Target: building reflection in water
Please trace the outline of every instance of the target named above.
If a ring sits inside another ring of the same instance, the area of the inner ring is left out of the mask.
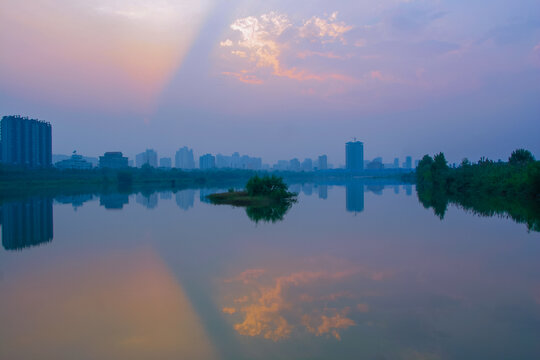
[[[395,194],[399,194],[399,185],[394,185],[394,192]]]
[[[313,184],[311,183],[306,183],[302,185],[302,189],[303,193],[307,196],[311,196],[313,192]]]
[[[100,205],[105,207],[105,209],[112,210],[119,210],[123,208],[123,206],[129,204],[129,195],[124,193],[111,193],[109,194],[102,194],[100,197]]]
[[[356,181],[354,182],[348,182],[346,185],[346,211],[351,212],[358,213],[364,211],[364,183]]]
[[[136,202],[144,206],[149,209],[153,209],[157,207],[158,203],[158,194],[154,192],[155,193],[148,194],[138,193],[136,196]]]
[[[160,199],[164,200],[168,200],[172,199],[172,191],[161,191],[159,195]]]
[[[188,210],[194,206],[195,192],[195,190],[191,189],[187,189],[189,190],[184,190],[177,192],[175,196],[176,198],[176,203],[178,206],[180,208],[187,211]]]
[[[21,201],[5,203],[2,206],[1,219],[2,217],[2,244],[5,250],[20,250],[45,243],[51,242],[53,238],[53,200],[50,198],[31,198]]]
[[[328,186],[326,185],[319,185],[318,190],[318,197],[321,199],[327,199],[328,197]]]
[[[289,186],[289,191],[295,193],[299,194],[302,188],[301,184],[293,184]]]
[[[85,202],[93,200],[94,196],[91,194],[81,194],[83,195],[62,196],[58,196],[54,199],[57,203],[64,204],[70,204],[74,207],[73,208],[75,211],[85,203]]]
[[[412,194],[412,186],[411,184],[408,184],[404,185],[406,193],[407,196],[411,196]]]
[[[225,190],[222,190],[214,188],[201,188],[199,191],[199,198],[200,202],[205,203],[211,204],[211,201],[206,197],[209,195],[220,192],[222,192]]]

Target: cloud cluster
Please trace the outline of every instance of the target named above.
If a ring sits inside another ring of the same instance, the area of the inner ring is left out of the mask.
[[[336,42],[347,43],[343,35],[350,31],[353,27],[337,20],[338,13],[334,12],[327,19],[314,16],[298,25],[293,24],[287,15],[275,12],[269,12],[258,17],[252,16],[238,19],[232,23],[230,27],[234,32],[239,33],[240,37],[236,42],[228,38],[220,42],[220,46],[224,48],[231,48],[230,53],[234,56],[248,60],[247,67],[238,71],[224,71],[223,74],[236,77],[240,81],[253,84],[262,84],[263,80],[258,76],[268,70],[275,76],[301,81],[323,81],[332,80],[348,82],[354,81],[351,77],[337,73],[316,73],[304,68],[287,65],[285,59],[291,57],[305,58],[316,55],[336,59],[342,56],[328,52],[312,51],[308,49],[304,51],[299,51],[301,40],[306,40],[310,43],[326,44]]]

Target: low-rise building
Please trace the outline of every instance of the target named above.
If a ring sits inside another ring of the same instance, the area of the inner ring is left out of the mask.
[[[106,152],[104,155],[99,157],[99,168],[109,168],[113,169],[126,168],[128,167],[128,158],[123,156],[122,152]]]
[[[93,165],[89,162],[83,159],[83,156],[79,155],[74,151],[72,156],[68,159],[60,161],[56,163],[55,164],[56,167],[60,169],[73,169],[82,170],[91,169]]]

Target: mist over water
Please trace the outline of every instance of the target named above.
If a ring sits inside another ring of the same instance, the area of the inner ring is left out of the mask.
[[[2,203],[2,248],[0,255],[0,359],[148,359],[273,359],[277,358],[402,359],[534,359],[540,356],[540,266],[540,234],[503,217],[479,217],[450,204],[442,220],[418,201],[414,185],[379,181],[353,181],[340,184],[307,183],[290,185],[289,190],[299,193],[297,202],[284,213],[281,221],[252,220],[245,208],[210,205],[205,195],[228,189],[211,188],[156,192],[89,194],[51,198],[35,197]]]

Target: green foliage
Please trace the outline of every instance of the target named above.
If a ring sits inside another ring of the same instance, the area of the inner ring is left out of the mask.
[[[483,158],[476,164],[471,163],[465,158],[457,168],[449,168],[443,153],[438,154],[432,159],[426,154],[416,169],[418,198],[425,208],[433,208],[435,214],[442,219],[450,202],[481,215],[490,216],[494,215],[509,216],[518,222],[526,223],[530,230],[540,231],[540,162],[535,161],[531,153],[527,150],[519,149],[512,153],[508,163],[496,162]]]
[[[508,160],[508,162],[512,165],[525,165],[527,164],[535,161],[535,159],[531,152],[527,150],[523,149],[517,149],[512,152],[512,153]]]
[[[294,195],[288,191],[288,187],[284,182],[283,178],[272,175],[270,176],[266,175],[262,177],[255,175],[249,179],[246,185],[246,190],[249,196],[266,196],[276,198],[288,198]]]

